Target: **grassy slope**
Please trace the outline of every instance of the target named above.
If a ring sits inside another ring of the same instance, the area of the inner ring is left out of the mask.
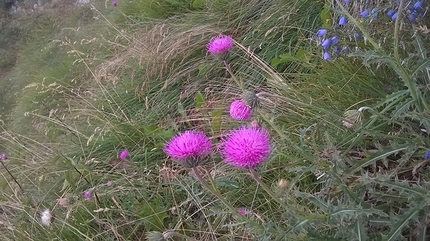
[[[97,3],[94,9],[82,8],[32,17],[20,30],[27,41],[20,48],[16,65],[0,83],[10,85],[10,91],[3,98],[14,103],[7,104],[9,116],[6,129],[1,133],[0,146],[12,156],[8,166],[26,191],[21,195],[19,188],[5,172],[0,184],[4,191],[1,198],[4,239],[35,240],[73,240],[77,239],[108,240],[142,240],[151,231],[163,231],[171,229],[199,240],[248,240],[287,237],[306,240],[313,236],[350,237],[343,231],[364,216],[356,212],[346,217],[347,221],[331,224],[324,219],[328,214],[346,206],[360,209],[362,205],[352,202],[370,188],[361,182],[351,183],[356,174],[342,176],[342,170],[350,170],[354,156],[344,155],[340,157],[337,149],[352,149],[361,156],[368,149],[384,148],[386,139],[377,133],[374,140],[369,133],[360,133],[340,126],[344,111],[375,103],[386,96],[390,89],[396,87],[387,76],[394,74],[383,68],[371,70],[350,59],[342,58],[326,63],[321,60],[319,51],[308,39],[321,25],[320,14],[323,3],[309,0],[297,1],[287,5],[282,1],[215,1],[199,6],[186,1],[139,1],[119,4],[117,8]],[[178,130],[195,129],[207,132],[216,144],[227,131],[248,123],[233,123],[228,115],[228,104],[242,93],[219,61],[206,54],[205,46],[211,38],[221,33],[232,35],[237,42],[229,60],[232,70],[247,89],[265,93],[261,107],[254,118],[271,131],[274,150],[270,161],[259,170],[263,180],[275,187],[280,179],[288,180],[288,189],[274,188],[278,195],[288,201],[289,209],[282,209],[242,170],[234,170],[216,157],[207,174],[212,175],[223,194],[233,206],[252,209],[251,219],[266,226],[267,230],[258,233],[254,224],[236,225],[225,206],[204,190],[186,169],[173,165],[162,151],[162,147]],[[51,209],[57,218],[51,228],[42,227],[38,215],[46,208]],[[328,200],[341,200],[328,209],[318,206],[318,193],[329,192]],[[287,228],[299,221],[291,217],[304,213],[310,221],[291,233]],[[117,164],[117,153],[126,148],[131,152],[131,162]],[[294,60],[276,65],[276,72],[268,65],[279,56],[292,56]],[[331,173],[325,184],[314,178],[323,172]],[[59,206],[56,200],[61,197],[70,201],[67,208]],[[85,201],[82,193],[89,190],[97,197]],[[344,196],[335,187],[358,194]],[[204,97],[204,101],[196,105],[197,93]]]

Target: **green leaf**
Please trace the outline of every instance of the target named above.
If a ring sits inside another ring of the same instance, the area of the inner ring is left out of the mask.
[[[308,52],[306,51],[302,48],[301,48],[296,52],[295,57],[302,60],[307,60],[307,56],[309,56]]]
[[[194,0],[192,4],[192,6],[194,9],[198,9],[203,8],[206,4],[206,0]]]
[[[331,28],[332,24],[332,11],[330,9],[330,5],[326,4],[322,10],[320,14],[320,17],[323,24],[322,23],[322,28],[326,28],[327,29]]]
[[[221,180],[216,180],[216,185],[222,187],[238,189],[239,187],[239,186],[238,182],[234,181],[230,179],[219,179]]]
[[[427,56],[427,50],[423,43],[420,35],[418,34],[414,34],[415,38],[413,42],[414,47],[415,46],[417,53],[421,60],[425,60],[428,59]]]
[[[419,72],[426,68],[430,67],[430,59],[424,59],[423,61],[422,59],[412,71],[412,76],[414,76]]]
[[[403,215],[401,216],[400,220],[395,223],[391,228],[390,232],[384,238],[384,240],[389,241],[399,240],[399,236],[401,233],[404,227],[408,225],[411,219],[415,218],[415,216],[421,211],[417,208],[411,208],[410,210]]]
[[[196,108],[201,108],[205,103],[205,99],[202,93],[199,91],[198,93],[197,91],[196,98]]]
[[[354,228],[356,232],[357,237],[359,241],[364,241],[368,240],[368,238],[365,227],[364,228],[363,220],[360,216],[355,223],[354,226],[355,226]]]
[[[164,221],[169,215],[167,214],[166,209],[162,204],[162,200],[158,199],[154,199],[149,203],[145,201],[145,202],[139,204],[138,214],[144,219],[145,225],[147,229],[147,230],[156,231],[163,231],[165,230]]]
[[[181,114],[182,117],[186,118],[187,116],[187,115],[183,106],[182,103],[178,103],[178,105],[177,110],[179,114]]]
[[[201,64],[198,67],[198,76],[202,76],[206,75],[206,74],[210,69],[210,65],[209,65],[205,63]]]
[[[222,114],[223,110],[221,109],[217,110],[212,111],[212,116],[213,118],[211,124],[212,130],[214,134],[217,133],[219,133],[221,129],[222,119]]]
[[[347,171],[348,174],[353,174],[360,170],[364,167],[368,166],[376,162],[377,161],[387,157],[388,156],[394,154],[412,147],[414,145],[412,144],[408,144],[400,147],[391,147],[385,148],[380,151],[379,151],[368,158],[363,159],[357,162],[357,164],[352,167],[348,170]]]

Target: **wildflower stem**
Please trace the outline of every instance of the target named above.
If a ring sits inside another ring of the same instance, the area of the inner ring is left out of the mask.
[[[400,58],[399,56],[398,45],[399,38],[398,38],[400,23],[402,11],[403,10],[404,0],[400,0],[396,19],[395,24],[393,37],[394,43],[394,56],[397,62],[399,62]]]
[[[214,195],[235,215],[240,219],[245,220],[250,224],[257,230],[257,232],[261,233],[265,228],[259,224],[249,219],[243,215],[235,208],[228,202],[226,201],[222,195],[215,186],[213,182],[212,178],[210,178],[211,182],[210,186],[203,178],[200,172],[197,167],[193,167],[191,168],[195,176],[202,185]]]
[[[23,194],[25,193],[24,189],[22,187],[15,177],[12,174],[3,162],[4,161],[0,161],[0,162],[5,169],[12,178],[14,181],[18,186]]]
[[[238,86],[242,91],[244,90],[243,87],[242,83],[236,78],[230,66],[225,59],[223,62],[227,71],[228,71],[230,75],[236,83]]]
[[[356,20],[348,11],[343,5],[340,0],[336,0],[336,2],[342,10],[342,11],[355,26],[360,30],[363,35],[369,42],[374,48],[375,50],[379,50],[380,48],[380,47],[370,35],[366,30],[363,25]],[[404,0],[400,0],[402,1]]]
[[[197,167],[193,167],[191,168],[195,176],[202,185],[219,199],[225,205],[230,209],[230,211],[239,217],[242,216],[237,209],[233,207],[230,203],[227,202],[221,194],[214,186],[215,185],[209,185],[203,178],[200,172]]]
[[[285,204],[275,193],[271,191],[270,187],[268,186],[264,183],[256,172],[254,168],[249,168],[250,173],[252,177],[266,192],[267,193],[277,202],[283,206],[284,208],[288,210],[288,208]]]

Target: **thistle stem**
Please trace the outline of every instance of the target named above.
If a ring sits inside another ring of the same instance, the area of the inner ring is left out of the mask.
[[[209,185],[203,178],[200,172],[197,167],[193,167],[191,168],[195,176],[200,183],[208,190],[220,200],[223,204],[229,208],[231,212],[235,214],[235,215],[242,216],[238,211],[237,209],[233,207],[230,203],[227,202],[221,194],[213,185]]]
[[[211,183],[213,185],[210,185],[205,181],[197,167],[193,167],[191,168],[195,176],[200,183],[208,190],[220,200],[230,211],[240,219],[246,221],[250,224],[251,224],[253,228],[255,228],[258,233],[261,233],[265,228],[259,224],[247,218],[243,215],[234,207],[228,202],[225,199],[215,186],[211,178],[210,177]]]
[[[20,184],[17,180],[12,174],[3,162],[4,161],[0,161],[0,162],[5,169],[12,178],[14,181],[18,186],[23,194],[25,194],[25,192],[21,185]]]
[[[244,89],[242,84],[235,76],[230,66],[225,59],[223,62],[227,71],[236,83],[241,90],[243,91]]]
[[[269,186],[268,186],[264,183],[256,172],[254,168],[249,168],[250,173],[252,177],[265,191],[267,193],[277,202],[286,209],[288,209],[288,208],[282,200],[273,192],[272,191]]]

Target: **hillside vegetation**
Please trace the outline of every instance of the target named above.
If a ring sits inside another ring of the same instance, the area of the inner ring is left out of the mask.
[[[88,3],[56,2],[43,9],[16,13],[2,11],[0,17],[0,155],[0,240],[428,240],[430,220],[429,168],[430,152],[430,62],[427,51],[430,47],[428,3],[423,0],[373,1],[336,0],[332,1],[308,0],[143,0],[110,2],[95,0]],[[223,42],[218,46],[212,45],[221,38]]]

